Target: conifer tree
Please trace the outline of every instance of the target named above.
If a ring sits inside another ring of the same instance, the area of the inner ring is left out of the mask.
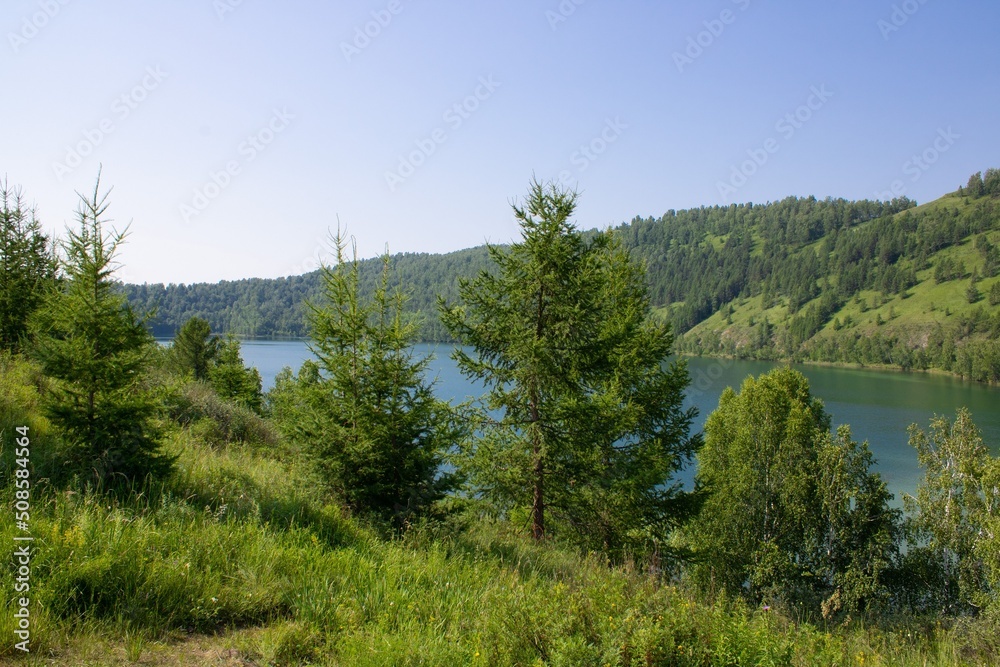
[[[323,291],[318,301],[310,303],[311,348],[318,362],[307,362],[295,380],[286,374],[271,397],[280,426],[314,456],[335,491],[354,509],[392,519],[399,526],[441,498],[453,487],[454,476],[441,470],[445,453],[460,436],[451,407],[434,396],[432,384],[424,379],[429,360],[412,350],[418,325],[404,317],[405,294],[393,287],[389,254],[382,255],[382,276],[371,296],[362,294],[356,248],[347,256],[347,241],[339,229],[332,239],[337,263],[322,266]]]
[[[204,319],[197,317],[190,317],[176,334],[171,349],[171,356],[174,363],[182,372],[191,373],[195,380],[207,380],[211,363],[215,358],[218,352],[220,343],[218,336],[212,336],[209,323]]]
[[[147,363],[155,342],[126,300],[113,276],[116,266],[114,258],[126,232],[104,232],[107,194],[101,195],[99,176],[91,197],[80,195],[79,230],[70,230],[64,246],[66,279],[60,289],[50,294],[32,320],[34,351],[46,374],[55,380],[45,403],[48,416],[63,435],[69,469],[101,484],[117,485],[141,479],[147,475],[162,476],[170,470],[173,460],[160,452],[160,434],[154,422],[158,407],[144,380]]]
[[[680,409],[688,378],[683,363],[667,364],[672,342],[669,324],[652,320],[644,272],[608,231],[587,237],[570,222],[578,195],[535,181],[523,206],[513,206],[523,237],[507,249],[489,247],[495,269],[460,283],[461,301],[457,304],[440,303],[443,322],[458,341],[474,350],[457,350],[454,357],[465,375],[487,385],[484,406],[500,418],[483,417],[480,435],[464,444],[460,467],[469,477],[472,490],[509,516],[529,511],[532,537],[540,540],[549,533],[566,534],[584,546],[617,553],[660,545],[670,529],[684,519],[691,501],[671,477],[693,454],[700,440],[688,434],[693,412]]]
[[[11,187],[6,180],[0,182],[0,350],[18,350],[28,330],[28,318],[40,304],[46,291],[54,286],[57,266],[50,241],[41,230],[41,226],[33,211],[26,206],[20,191]]]
[[[247,367],[241,355],[239,340],[229,335],[226,340],[217,345],[211,362],[206,369],[209,382],[219,396],[239,403],[259,413],[262,407],[262,379],[258,370],[253,367]]]

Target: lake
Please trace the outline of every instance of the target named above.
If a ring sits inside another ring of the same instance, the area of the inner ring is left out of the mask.
[[[877,468],[885,478],[899,505],[901,493],[913,493],[920,475],[915,452],[908,444],[907,427],[915,422],[926,430],[931,417],[936,414],[953,418],[958,407],[968,407],[987,444],[995,455],[1000,453],[1000,388],[979,385],[943,375],[849,369],[808,365],[795,365],[809,380],[812,393],[823,400],[836,425],[850,424],[856,441],[867,440],[877,460]],[[709,413],[716,408],[720,394],[728,386],[738,387],[748,375],[758,375],[780,365],[776,363],[698,358],[688,358],[688,367],[691,381],[686,402],[700,411],[694,427],[701,429]],[[305,341],[242,341],[242,354],[247,363],[257,367],[262,376],[265,390],[272,385],[275,376],[285,365],[297,369],[311,354]],[[450,357],[451,345],[418,345],[417,352],[436,356],[430,363],[430,375],[437,378],[436,390],[441,398],[458,401],[481,392],[460,374]],[[690,473],[682,477],[689,481]]]

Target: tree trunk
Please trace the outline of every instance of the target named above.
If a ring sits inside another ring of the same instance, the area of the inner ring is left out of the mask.
[[[534,480],[532,518],[532,535],[534,540],[538,541],[544,538],[544,469],[537,429],[533,429],[534,431],[532,436],[533,442],[534,466],[533,470]],[[538,416],[537,407],[533,403],[532,408],[532,418],[537,423]]]
[[[540,419],[538,407],[539,399],[536,377],[531,388],[530,405],[532,436],[532,445],[534,461],[533,472],[534,480],[532,516],[532,531],[533,539],[537,541],[544,539],[544,468],[538,424]],[[536,340],[541,339],[544,329],[543,321],[545,288],[542,284],[539,289],[537,300],[536,331]]]

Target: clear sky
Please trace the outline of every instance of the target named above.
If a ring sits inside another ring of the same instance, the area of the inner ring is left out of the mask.
[[[47,228],[60,233],[73,222],[77,191],[91,190],[101,164],[116,227],[132,222],[119,277],[130,282],[191,282],[298,274],[315,268],[327,229],[341,221],[357,239],[361,256],[373,256],[388,243],[391,252],[441,252],[510,239],[518,233],[508,204],[525,193],[532,175],[580,189],[579,226],[604,227],[674,209],[801,196],[885,199],[900,193],[923,203],[955,189],[973,172],[1000,165],[1000,4],[993,0],[739,0],[685,1],[509,0],[505,2],[382,0],[335,2],[243,0],[3,0],[1,53],[0,173],[22,188]]]

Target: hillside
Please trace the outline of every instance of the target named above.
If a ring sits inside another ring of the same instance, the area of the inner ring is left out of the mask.
[[[790,197],[774,203],[706,207],[666,213],[659,218],[637,218],[615,229],[623,244],[647,266],[653,307],[674,324],[680,351],[697,354],[852,363],[920,369],[939,368],[983,381],[1000,381],[1000,356],[993,341],[1000,332],[1000,211],[1000,172],[991,169],[954,193],[919,207],[906,198],[885,202]],[[140,309],[158,311],[151,324],[156,335],[170,336],[190,315],[207,318],[215,330],[246,336],[307,336],[304,301],[318,292],[319,274],[270,280],[252,279],[215,284],[125,286],[129,297]],[[489,266],[485,246],[446,254],[398,254],[392,258],[398,281],[411,294],[410,307],[422,320],[425,340],[441,340],[447,337],[436,315],[436,297],[455,298],[459,277],[470,277]],[[372,286],[382,266],[374,259],[362,263],[363,281]]]
[[[893,366],[905,369],[939,368],[981,381],[1000,381],[1000,362],[995,341],[1000,331],[1000,219],[995,197],[973,198],[957,193],[924,205],[882,217],[822,237],[786,247],[786,267],[760,280],[760,289],[744,289],[734,298],[720,302],[710,315],[683,331],[679,348],[687,352],[764,359],[783,359]],[[674,302],[663,310],[674,317],[690,311],[685,302]],[[782,284],[791,275],[795,281]]]
[[[880,627],[868,621],[828,625],[802,622],[799,612],[755,607],[723,596],[709,601],[634,562],[611,566],[602,553],[583,554],[556,542],[534,543],[513,525],[457,514],[418,525],[403,536],[387,534],[384,526],[349,514],[327,493],[305,456],[282,438],[272,424],[196,383],[157,374],[168,403],[162,422],[165,450],[176,459],[177,472],[165,480],[147,480],[132,494],[101,493],[89,485],[52,483],[62,465],[60,436],[42,413],[42,388],[49,382],[32,363],[0,353],[0,433],[6,438],[18,425],[31,435],[33,479],[30,527],[38,546],[31,563],[31,655],[21,655],[12,640],[0,647],[0,664],[51,665],[345,665],[818,665],[873,664],[932,665],[986,664],[997,656],[992,623],[934,619]],[[0,496],[8,507],[15,504],[13,445],[0,456]],[[15,595],[1,601],[0,627],[7,637],[16,637]],[[24,532],[11,521],[0,524],[0,537],[12,545]],[[0,572],[3,588],[13,592],[17,572],[11,566]]]

